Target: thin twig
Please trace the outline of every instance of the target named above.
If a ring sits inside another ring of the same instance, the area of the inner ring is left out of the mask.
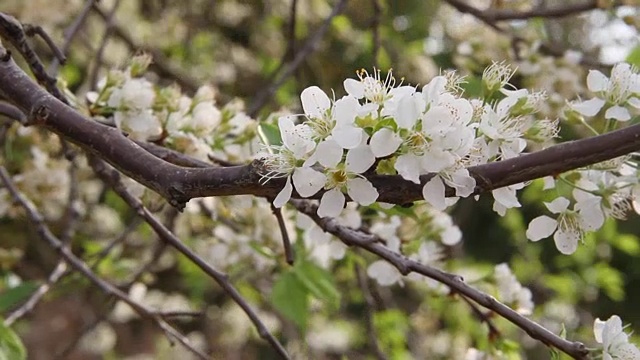
[[[26,302],[7,316],[3,323],[7,326],[11,326],[15,322],[33,310],[39,302],[52,287],[61,278],[66,274],[67,264],[65,260],[60,260],[49,276],[46,282],[42,284],[34,291]]]
[[[363,234],[357,230],[341,225],[334,218],[320,218],[316,213],[318,208],[309,201],[299,200],[292,200],[293,205],[301,212],[312,218],[323,230],[341,239],[346,245],[358,247],[376,255],[385,260],[395,267],[404,275],[414,272],[433,279],[449,287],[452,291],[470,299],[480,305],[493,311],[522,329],[533,338],[547,345],[552,346],[574,358],[584,360],[588,359],[589,353],[584,344],[563,339],[532,320],[523,316],[493,297],[466,284],[460,276],[448,273],[408,258],[387,248],[379,242],[371,242],[371,234]]]
[[[114,20],[115,14],[121,2],[120,0],[116,0],[112,7],[106,15],[106,18],[104,18],[105,30],[100,43],[95,53],[94,60],[94,64],[89,79],[89,84],[91,88],[96,88],[98,81],[98,75],[99,71],[102,66],[103,58],[104,51],[114,29]]]
[[[64,41],[61,47],[60,52],[65,59],[70,48],[74,38],[79,33],[87,18],[93,4],[98,0],[87,0],[82,10],[67,29],[63,33]],[[57,74],[60,65],[65,61],[56,57],[50,65],[48,70],[50,74]]]
[[[273,213],[277,220],[281,235],[282,239],[285,256],[286,261],[289,265],[293,265],[294,261],[294,254],[284,220],[282,215],[281,208],[276,208],[271,201],[271,209]]]
[[[367,329],[367,336],[370,346],[373,348],[374,354],[378,360],[385,360],[389,358],[382,350],[378,342],[378,338],[373,320],[375,308],[375,302],[373,297],[369,288],[369,282],[366,274],[360,266],[355,264],[356,279],[365,301],[365,321]]]
[[[231,298],[235,302],[240,306],[250,319],[256,328],[260,336],[264,339],[284,358],[290,358],[284,348],[275,337],[271,334],[252,308],[248,303],[231,283],[228,279],[228,275],[215,269],[203,259],[189,248],[161,223],[153,215],[138,199],[129,193],[120,180],[120,176],[118,172],[107,167],[106,163],[94,156],[90,156],[90,164],[98,176],[106,183],[141,217],[146,221],[161,239],[186,257],[199,268],[214,280]]]
[[[58,252],[61,257],[76,271],[80,273],[92,283],[108,295],[114,296],[128,305],[142,317],[150,319],[156,323],[165,333],[168,337],[176,340],[192,353],[202,359],[209,359],[207,355],[194,348],[186,337],[180,333],[160,317],[152,313],[152,311],[145,306],[133,300],[125,293],[100,277],[92,271],[86,263],[75,255],[72,252],[63,242],[52,233],[46,224],[43,217],[38,211],[31,201],[22,195],[17,189],[11,179],[9,174],[3,166],[0,166],[0,178],[11,195],[14,200],[24,208],[30,221],[34,227],[39,236]]]
[[[346,0],[339,0],[325,21],[307,41],[294,58],[282,71],[280,75],[268,86],[267,86],[256,95],[253,102],[248,108],[247,114],[253,118],[261,108],[270,100],[273,95],[298,68],[309,55],[317,50],[319,44],[334,18],[341,13],[346,3]]]

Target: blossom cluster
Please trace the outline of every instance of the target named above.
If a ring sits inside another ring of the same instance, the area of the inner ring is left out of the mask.
[[[396,174],[407,180],[421,185],[420,175],[434,174],[423,186],[423,198],[436,209],[444,210],[459,198],[473,194],[476,183],[466,167],[517,156],[525,150],[528,140],[540,142],[547,141],[557,135],[557,122],[533,116],[545,94],[516,88],[508,83],[515,70],[503,63],[495,63],[483,73],[483,98],[467,99],[462,96],[463,79],[452,72],[434,78],[419,91],[413,86],[398,84],[390,71],[384,80],[378,70],[371,74],[363,70],[358,73],[359,79],[345,79],[344,84],[346,95],[334,101],[320,88],[313,86],[302,91],[301,98],[305,121],[296,124],[294,116],[279,117],[280,143],[267,143],[269,152],[264,159],[267,171],[263,175],[266,182],[271,178],[286,177],[286,184],[273,203],[277,207],[283,206],[290,198],[294,187],[301,197],[310,197],[323,190],[318,213],[322,217],[339,215],[344,207],[346,192],[352,200],[361,205],[370,205],[378,199],[378,192],[365,175],[371,173],[391,175]],[[501,212],[508,208],[520,206],[515,196],[518,185],[493,192],[496,211]],[[446,185],[455,190],[455,198],[445,198]]]
[[[97,119],[112,118],[115,126],[136,140],[160,142],[166,146],[201,160],[216,160],[238,162],[248,160],[257,149],[258,143],[250,141],[255,138],[255,122],[245,114],[240,103],[232,102],[221,109],[215,103],[215,89],[206,85],[199,88],[193,97],[185,96],[176,86],[157,88],[143,76],[151,60],[148,55],[141,55],[133,58],[130,65],[124,70],[112,70],[99,82],[97,91],[88,93],[89,111]]]
[[[637,174],[637,165],[631,156],[624,156],[582,169],[545,180],[545,189],[555,189],[557,196],[554,200],[545,203],[547,208],[556,218],[545,215],[539,216],[530,222],[526,235],[533,242],[553,235],[556,246],[561,253],[568,254],[574,253],[587,232],[600,229],[607,218],[625,219],[628,213],[634,210],[638,212],[637,200],[640,193],[640,184]],[[640,105],[640,76],[637,69],[626,63],[620,63],[614,66],[609,77],[596,70],[591,70],[587,77],[587,87],[595,96],[585,101],[568,102],[565,117],[569,120],[577,120],[595,134],[613,130],[627,123]],[[568,191],[555,188],[558,181],[569,187]],[[601,130],[596,129],[598,120],[602,120]],[[587,121],[584,117],[592,119]]]

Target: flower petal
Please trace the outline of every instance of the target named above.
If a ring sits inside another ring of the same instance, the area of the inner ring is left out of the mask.
[[[624,107],[616,105],[606,110],[605,114],[605,118],[608,119],[614,119],[620,121],[627,121],[632,118],[628,110]]]
[[[398,134],[392,130],[388,128],[382,128],[372,135],[370,142],[371,149],[374,155],[378,158],[387,156],[392,154],[398,149],[402,142],[402,138]]]
[[[290,199],[292,192],[293,187],[291,181],[291,177],[287,177],[285,185],[281,191],[280,191],[276,197],[273,202],[273,206],[276,208],[280,208]]]
[[[431,180],[424,185],[422,192],[424,199],[435,208],[438,210],[444,210],[447,206],[445,200],[445,187],[443,182],[440,176],[434,176]]]
[[[331,107],[331,102],[329,98],[326,93],[316,86],[311,86],[303,90],[301,94],[301,101],[304,113],[308,116],[314,118],[322,118],[327,110]]]
[[[344,195],[339,189],[335,188],[324,193],[321,199],[320,204],[317,211],[318,216],[323,217],[335,217],[339,216],[342,211],[344,207],[345,199]]]
[[[563,231],[562,229],[558,229],[554,235],[554,241],[558,250],[563,254],[568,255],[573,254],[577,248],[578,242],[581,238],[581,234],[577,231]]]
[[[342,159],[343,153],[343,149],[337,142],[332,139],[329,139],[322,142],[318,145],[314,154],[318,162],[325,167],[330,168],[335,168]]]
[[[589,100],[577,103],[572,103],[571,106],[574,110],[581,114],[585,116],[593,116],[597,114],[603,106],[605,104],[605,100],[596,97]]]
[[[399,156],[396,160],[394,167],[402,177],[406,180],[412,181],[417,184],[420,184],[420,180],[419,178],[421,167],[421,159],[413,154],[405,154]]]
[[[299,195],[306,198],[315,194],[325,185],[326,179],[325,175],[309,167],[302,167],[295,169],[292,176],[293,182],[297,191]]]
[[[379,194],[375,187],[367,180],[362,178],[356,177],[358,178],[349,179],[346,184],[348,193],[351,198],[355,201],[361,205],[366,206],[371,205],[378,198]]]
[[[357,99],[361,99],[364,95],[364,84],[360,81],[351,78],[344,80],[343,85],[347,93]]]
[[[363,130],[359,128],[352,125],[342,125],[334,127],[332,131],[332,137],[342,148],[347,149],[352,149],[356,147],[361,143],[363,135]]]
[[[563,197],[559,197],[550,202],[545,202],[546,207],[552,212],[552,213],[557,214],[564,212],[568,207],[570,203],[569,200]]]
[[[606,90],[609,80],[603,73],[597,70],[590,70],[586,80],[587,80],[587,86],[589,90],[593,92],[597,92]]]
[[[375,156],[371,150],[370,146],[366,145],[362,145],[352,149],[347,152],[346,161],[346,170],[353,173],[360,174],[364,172],[370,168],[375,162]]]
[[[534,219],[530,222],[528,227],[526,231],[526,237],[530,240],[534,242],[544,238],[548,237],[553,234],[556,229],[558,224],[556,220],[545,215],[543,215]]]

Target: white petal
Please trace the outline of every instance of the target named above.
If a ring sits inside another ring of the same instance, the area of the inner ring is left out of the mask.
[[[451,174],[452,181],[446,182],[451,186],[455,188],[456,192],[456,196],[463,197],[467,197],[471,195],[475,191],[476,181],[469,173],[468,170],[463,168]]]
[[[295,169],[292,176],[295,187],[299,195],[306,198],[315,194],[325,185],[326,179],[325,175],[309,167],[303,167]]]
[[[521,206],[517,198],[516,194],[516,190],[508,187],[505,187],[493,190],[492,193],[496,202],[498,202],[507,208],[513,208]]]
[[[342,148],[347,149],[351,149],[357,147],[361,143],[363,135],[363,129],[350,125],[342,125],[340,126],[336,126],[332,131],[332,137]]]
[[[323,217],[335,217],[339,216],[342,211],[344,207],[345,199],[344,194],[338,189],[334,188],[324,193],[321,199],[320,204],[317,211],[318,216]]]
[[[580,226],[584,229],[590,231],[594,231],[598,229],[603,225],[605,218],[604,214],[601,208],[601,200],[597,197],[589,200],[589,201],[577,203],[575,208],[579,211],[580,217]]]
[[[605,113],[605,118],[608,119],[614,119],[620,121],[627,121],[632,117],[627,109],[621,106],[616,105],[608,109]]]
[[[534,218],[530,223],[526,231],[526,235],[529,240],[534,241],[539,241],[539,240],[550,236],[557,228],[558,224],[556,220],[544,215]]]
[[[550,202],[545,202],[546,207],[552,212],[552,213],[557,214],[564,212],[568,207],[570,203],[569,200],[563,197],[559,197]]]
[[[364,172],[370,168],[375,162],[375,156],[371,150],[370,146],[366,145],[362,145],[348,151],[346,158],[346,170],[353,173],[360,174]]]
[[[576,251],[578,243],[580,239],[580,234],[575,231],[563,231],[559,229],[554,235],[554,241],[558,250],[563,254],[568,255],[572,254]]]
[[[276,208],[280,208],[290,199],[292,192],[293,187],[292,186],[290,177],[287,177],[285,185],[281,191],[280,191],[276,197],[273,202],[274,207]]]
[[[307,116],[314,118],[319,118],[323,117],[325,112],[331,107],[331,102],[328,96],[319,87],[315,86],[311,86],[303,90],[301,94],[301,101],[304,112]]]
[[[360,105],[357,99],[351,96],[345,96],[335,102],[333,112],[333,116],[336,121],[336,126],[351,125],[354,121],[359,109]]]
[[[377,260],[370,265],[367,269],[367,273],[369,277],[374,279],[382,286],[388,286],[392,285],[401,280],[402,274],[393,266],[387,262],[383,260]]]
[[[422,89],[422,94],[427,104],[437,103],[439,98],[439,94],[445,92],[445,88],[447,83],[447,79],[443,76],[436,76],[426,85]]]
[[[597,70],[590,70],[587,79],[587,85],[589,90],[593,92],[597,92],[606,90],[609,80],[604,74]]]
[[[595,338],[598,343],[602,344],[603,340],[602,338],[603,332],[605,325],[605,321],[603,321],[598,318],[594,321],[594,330],[593,328]]]
[[[605,100],[598,98],[592,98],[592,99],[578,103],[571,104],[571,107],[576,111],[583,115],[588,116],[593,116],[597,114],[605,103]]]
[[[423,188],[422,193],[425,200],[435,208],[438,210],[443,210],[446,208],[445,197],[445,187],[443,182],[440,176],[435,176],[428,182],[427,182]]]
[[[364,95],[364,84],[360,81],[351,78],[344,80],[343,85],[347,93],[352,96],[358,99],[360,99],[365,96]]]
[[[398,107],[395,116],[395,120],[397,125],[401,128],[410,129],[414,126],[418,119],[420,115],[420,110],[416,101],[417,97],[413,95],[411,96],[405,96],[399,100]]]
[[[375,187],[368,180],[360,178],[355,178],[347,180],[347,191],[350,197],[355,201],[361,205],[366,206],[370,205],[375,202],[379,195]]]
[[[325,167],[330,168],[334,168],[342,159],[343,153],[343,149],[337,142],[332,139],[328,139],[320,143],[317,147],[315,152],[315,156],[318,162]]]
[[[387,156],[392,154],[398,149],[402,142],[401,137],[395,132],[388,128],[382,128],[372,135],[370,142],[371,149],[374,155],[378,158]]]
[[[405,154],[398,157],[394,165],[394,167],[402,177],[406,180],[412,181],[417,184],[420,184],[420,180],[419,178],[421,166],[421,162],[420,158],[412,154]]]

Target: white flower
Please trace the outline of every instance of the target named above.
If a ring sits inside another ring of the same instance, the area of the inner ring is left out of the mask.
[[[606,110],[605,115],[605,119],[613,119],[621,121],[626,121],[630,119],[631,115],[625,106],[630,105],[636,109],[640,108],[640,100],[637,95],[640,95],[640,76],[635,68],[626,63],[619,63],[614,66],[611,72],[611,77],[608,78],[598,70],[590,70],[587,79],[587,87],[598,96],[589,100],[571,104],[571,108],[585,116],[593,116],[599,112],[605,104],[613,105]]]
[[[378,260],[369,265],[367,269],[367,273],[369,277],[374,279],[382,286],[390,286],[398,282],[402,283],[402,274],[395,267],[384,260]]]
[[[303,90],[301,94],[301,100],[304,112],[308,119],[306,123],[313,131],[313,137],[320,140],[325,139],[330,136],[344,149],[351,149],[359,145],[364,135],[363,130],[355,126],[354,122],[361,106],[355,97],[351,96],[346,96],[336,101],[332,106],[331,101],[327,95],[317,86],[312,86]]]
[[[560,197],[549,203],[544,203],[551,213],[558,214],[557,220],[544,215],[537,217],[531,221],[526,232],[526,237],[533,241],[536,241],[554,234],[554,239],[556,246],[560,252],[567,255],[574,253],[577,248],[578,243],[582,238],[585,230],[590,228],[589,222],[596,220],[582,215],[574,210],[568,210],[569,200],[563,197]]]
[[[149,109],[152,105],[155,98],[155,94],[152,83],[142,78],[132,78],[134,79],[129,79],[119,88],[114,89],[107,102],[108,106],[116,108],[120,110],[129,110],[136,109],[138,110]]]
[[[501,216],[505,215],[507,209],[512,208],[520,207],[521,205],[518,200],[516,195],[516,191],[524,187],[524,183],[521,183],[499,188],[492,191],[493,196],[495,201],[494,200],[493,210]]]
[[[495,266],[494,275],[498,289],[498,295],[501,300],[507,303],[514,304],[517,312],[523,315],[531,315],[533,310],[534,304],[532,300],[532,292],[527,288],[522,286],[511,271],[507,263],[502,263]]]
[[[490,94],[491,93],[499,90],[509,83],[509,81],[516,71],[509,65],[504,62],[497,62],[493,61],[491,65],[484,70],[482,78],[483,84]]]
[[[357,72],[360,81],[353,79],[346,79],[343,84],[345,89],[349,95],[357,99],[365,98],[368,101],[383,107],[384,111],[382,115],[391,115],[397,107],[398,102],[403,96],[412,94],[416,89],[409,86],[401,86],[395,87],[396,81],[390,69],[386,78],[382,82],[380,70],[375,70],[371,76],[366,70],[363,69]]]
[[[500,154],[502,158],[511,158],[520,154],[526,148],[526,141],[522,138],[529,126],[525,117],[512,117],[509,112],[510,108],[519,100],[514,97],[507,97],[500,101],[495,108],[486,105],[481,116],[479,128],[488,140],[489,150],[490,156],[496,156]]]
[[[116,127],[129,134],[130,137],[137,140],[156,140],[162,133],[162,126],[159,120],[150,109],[142,110],[132,109],[134,110],[116,111],[114,114],[114,120]]]
[[[279,119],[279,128],[283,145],[279,146],[271,146],[270,149],[273,153],[264,158],[266,173],[262,175],[263,181],[267,181],[273,178],[283,177],[287,177],[284,187],[275,198],[273,203],[276,208],[280,208],[290,199],[294,185],[298,193],[303,197],[308,197],[318,192],[325,184],[326,176],[307,166],[298,167],[298,163],[306,158],[315,147],[315,143],[311,138],[311,129],[305,124],[294,125],[291,117],[283,117]]]
[[[326,168],[326,183],[325,188],[327,191],[322,196],[318,210],[318,215],[322,217],[330,216],[334,217],[339,215],[344,207],[345,199],[342,189],[346,188],[347,192],[352,199],[362,205],[370,205],[377,199],[378,193],[371,183],[361,175],[373,165],[375,161],[375,156],[368,145],[362,145],[352,149],[348,150],[345,162],[341,163],[342,155],[338,156],[333,155],[338,149],[341,154],[342,148],[334,141],[330,139],[321,144],[326,150],[316,154],[318,162]]]
[[[640,359],[640,350],[633,344],[629,342],[628,336],[624,331],[620,317],[614,315],[604,322],[598,318],[594,323],[594,335],[597,342],[603,346],[603,360],[623,359],[627,360],[636,359]]]

